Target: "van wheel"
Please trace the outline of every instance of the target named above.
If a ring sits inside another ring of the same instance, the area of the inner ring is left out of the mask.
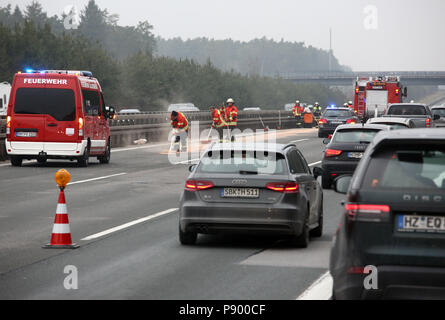
[[[80,167],[88,167],[89,161],[89,157],[90,149],[89,145],[88,145],[85,150],[84,155],[79,157],[77,160]]]
[[[11,160],[12,167],[13,166],[15,166],[20,167],[22,164],[23,159],[19,157],[15,156],[12,156],[10,160]]]
[[[111,153],[111,149],[110,142],[108,142],[106,149],[105,154],[102,156],[97,157],[101,164],[108,164],[110,161]]]

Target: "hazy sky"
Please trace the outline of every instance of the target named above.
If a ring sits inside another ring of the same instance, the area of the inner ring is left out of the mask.
[[[119,25],[135,25],[138,21],[147,20],[154,26],[154,33],[165,38],[180,37],[184,38],[207,37],[218,39],[230,38],[245,41],[264,36],[278,40],[297,41],[325,49],[329,48],[329,26],[333,31],[333,50],[340,63],[350,66],[357,71],[445,70],[445,0],[270,0],[134,0],[95,0],[101,8],[107,8],[110,13],[116,13],[120,15]],[[50,15],[61,13],[66,5],[74,5],[81,10],[89,0],[39,0]],[[378,23],[377,29],[369,29],[374,20],[369,11],[365,14],[364,9],[370,5],[377,9]],[[32,0],[0,0],[2,7],[6,3],[17,4],[22,8]]]

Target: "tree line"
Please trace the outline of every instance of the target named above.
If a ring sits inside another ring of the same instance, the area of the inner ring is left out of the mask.
[[[135,107],[145,110],[162,110],[170,103],[191,102],[202,109],[223,102],[229,97],[234,98],[240,107],[255,106],[270,109],[282,108],[284,104],[293,102],[297,99],[309,102],[319,101],[324,104],[333,102],[340,103],[346,99],[341,92],[316,84],[295,84],[277,77],[267,77],[257,72],[220,68],[209,56],[204,62],[197,58],[170,57],[159,53],[160,40],[155,38],[152,32],[152,26],[146,21],[141,22],[135,27],[117,25],[118,17],[98,7],[94,0],[90,0],[81,13],[79,25],[74,29],[66,29],[64,25],[65,15],[49,17],[38,2],[34,1],[23,10],[18,7],[13,8],[9,5],[0,8],[0,81],[11,81],[15,73],[26,68],[90,70],[100,81],[108,104],[120,107]]]
[[[226,71],[235,70],[243,74],[251,75],[272,76],[283,75],[291,73],[306,72],[327,72],[329,69],[329,52],[321,49],[310,46],[305,46],[304,42],[290,42],[282,40],[278,42],[264,37],[260,39],[255,39],[247,42],[235,41],[230,39],[222,40],[217,40],[205,38],[200,38],[184,40],[177,38],[167,40],[157,37],[157,43],[156,54],[162,56],[168,56],[180,59],[187,58],[192,59],[200,63],[205,63],[209,58],[215,66]],[[331,59],[331,71],[350,71],[350,68],[340,65],[337,59],[332,54]]]

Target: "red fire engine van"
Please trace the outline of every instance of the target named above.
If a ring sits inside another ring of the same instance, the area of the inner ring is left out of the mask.
[[[39,71],[27,70],[26,74],[18,72],[14,77],[8,106],[6,131],[6,149],[13,166],[21,166],[23,159],[35,159],[43,165],[47,159],[63,159],[76,160],[80,166],[88,166],[89,157],[95,156],[102,163],[108,163],[110,159],[110,131],[108,121],[114,114],[114,108],[106,107],[99,82],[92,75],[89,71],[50,70]]]
[[[354,109],[357,115],[361,118],[366,118],[378,116],[384,114],[389,104],[394,103],[401,103],[403,98],[407,96],[407,88],[402,86],[400,83],[400,77],[396,76],[385,76],[387,77],[369,78],[358,78],[355,82]]]

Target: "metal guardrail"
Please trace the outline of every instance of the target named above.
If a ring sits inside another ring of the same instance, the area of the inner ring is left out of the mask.
[[[120,146],[130,144],[135,140],[143,137],[150,141],[162,140],[167,137],[170,127],[170,112],[153,112],[151,113],[124,115],[117,115],[117,118],[109,121],[113,146]],[[294,119],[291,111],[277,110],[265,110],[263,111],[240,111],[238,114],[238,127],[242,130],[248,128],[254,129],[263,128],[263,125],[273,128],[281,124],[282,129],[294,122]],[[209,127],[211,123],[211,116],[209,111],[203,111],[201,112],[184,112],[189,122],[199,121],[201,130]],[[0,160],[5,160],[6,152],[4,145],[4,140],[6,136],[6,121],[5,116],[0,116]]]

